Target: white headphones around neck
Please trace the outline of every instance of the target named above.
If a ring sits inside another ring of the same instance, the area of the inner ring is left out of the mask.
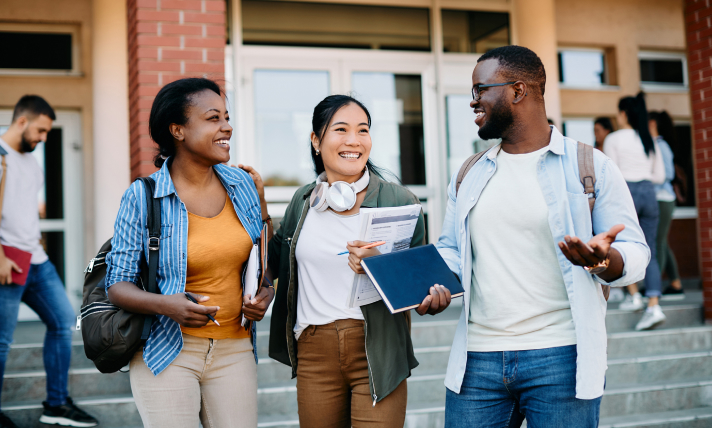
[[[366,168],[362,177],[352,184],[342,181],[337,181],[330,185],[327,181],[326,172],[322,172],[317,178],[316,185],[310,197],[310,207],[315,209],[319,212],[322,212],[329,208],[335,211],[340,212],[346,211],[354,207],[356,200],[356,195],[367,187],[369,183],[369,170]]]

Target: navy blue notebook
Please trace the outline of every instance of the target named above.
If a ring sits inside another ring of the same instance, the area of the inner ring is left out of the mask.
[[[389,309],[394,314],[418,307],[430,292],[430,287],[436,284],[444,285],[450,292],[453,298],[463,296],[464,290],[457,277],[449,268],[433,244],[427,245],[363,259],[361,264]]]

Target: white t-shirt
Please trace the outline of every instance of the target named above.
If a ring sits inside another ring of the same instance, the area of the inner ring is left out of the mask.
[[[603,151],[619,168],[624,178],[628,182],[638,182],[646,180],[658,184],[662,184],[665,180],[665,173],[663,159],[658,144],[654,140],[655,153],[650,153],[650,156],[646,155],[640,136],[634,129],[621,129],[611,133],[604,139]]]
[[[576,344],[576,337],[568,297],[556,253],[559,249],[553,239],[548,220],[549,212],[537,178],[537,163],[548,147],[532,153],[513,155],[500,150],[497,156],[497,168],[468,217],[473,255],[470,307],[468,330],[468,351],[485,352],[540,349]]]
[[[38,195],[44,183],[44,173],[34,156],[30,153],[21,153],[16,151],[0,138],[0,145],[6,151],[7,175],[5,182],[5,191],[0,223],[0,244],[15,247],[21,250],[32,253],[31,264],[43,264],[48,258],[40,242],[41,237],[39,221],[38,204]]]
[[[348,255],[336,255],[346,250],[346,243],[357,238],[360,224],[360,214],[346,216],[337,214],[330,210],[319,212],[311,208],[307,214],[298,240],[295,253],[297,261],[299,283],[297,305],[297,320],[294,330],[297,339],[305,328],[311,325],[324,325],[340,319],[364,319],[360,308],[349,309],[348,302],[355,274],[348,265]]]

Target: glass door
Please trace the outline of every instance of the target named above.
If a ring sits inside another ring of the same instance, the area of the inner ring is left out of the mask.
[[[235,153],[239,162],[255,164],[267,184],[266,195],[273,218],[281,218],[296,188],[315,179],[309,148],[313,107],[326,96],[332,94],[349,94],[365,104],[371,113],[373,146],[371,156],[375,164],[386,169],[421,198],[429,222],[441,223],[441,217],[439,198],[436,168],[439,159],[437,145],[437,118],[427,99],[435,99],[432,56],[422,53],[367,51],[337,49],[291,48],[243,45],[235,63],[243,83],[235,98],[241,107],[237,126],[240,135]]]
[[[80,112],[57,112],[57,117],[45,143],[40,143],[32,153],[44,171],[45,177],[45,185],[38,195],[38,209],[43,245],[50,259],[56,267],[60,277],[64,284],[73,307],[77,310],[81,303],[82,295],[84,259],[83,244],[83,213],[82,198],[83,188],[82,173],[83,169],[82,158]],[[11,122],[12,110],[0,110],[0,136]],[[22,303],[18,320],[38,320],[36,314]]]

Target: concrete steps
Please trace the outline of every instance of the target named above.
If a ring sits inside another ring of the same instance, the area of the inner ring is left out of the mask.
[[[631,331],[641,315],[609,309],[606,322],[609,333],[607,387],[601,406],[601,427],[659,427],[682,428],[712,427],[712,326],[702,325],[701,294],[688,293],[684,300],[668,302],[664,309],[668,319],[661,329],[647,332]],[[448,356],[461,308],[457,303],[437,317],[420,317],[413,314],[412,335],[419,364],[408,381],[408,404],[406,428],[442,427],[444,423],[445,388],[443,384]],[[37,422],[41,411],[41,402],[44,398],[45,378],[42,360],[42,325],[23,323],[19,328],[9,356],[3,388],[3,410],[22,427],[43,426]],[[69,392],[78,404],[100,419],[102,427],[112,428],[140,427],[141,423],[131,395],[128,373],[100,374],[84,356],[80,336],[75,336]],[[259,427],[297,428],[296,381],[292,380],[290,368],[267,357],[268,320],[258,326]]]

